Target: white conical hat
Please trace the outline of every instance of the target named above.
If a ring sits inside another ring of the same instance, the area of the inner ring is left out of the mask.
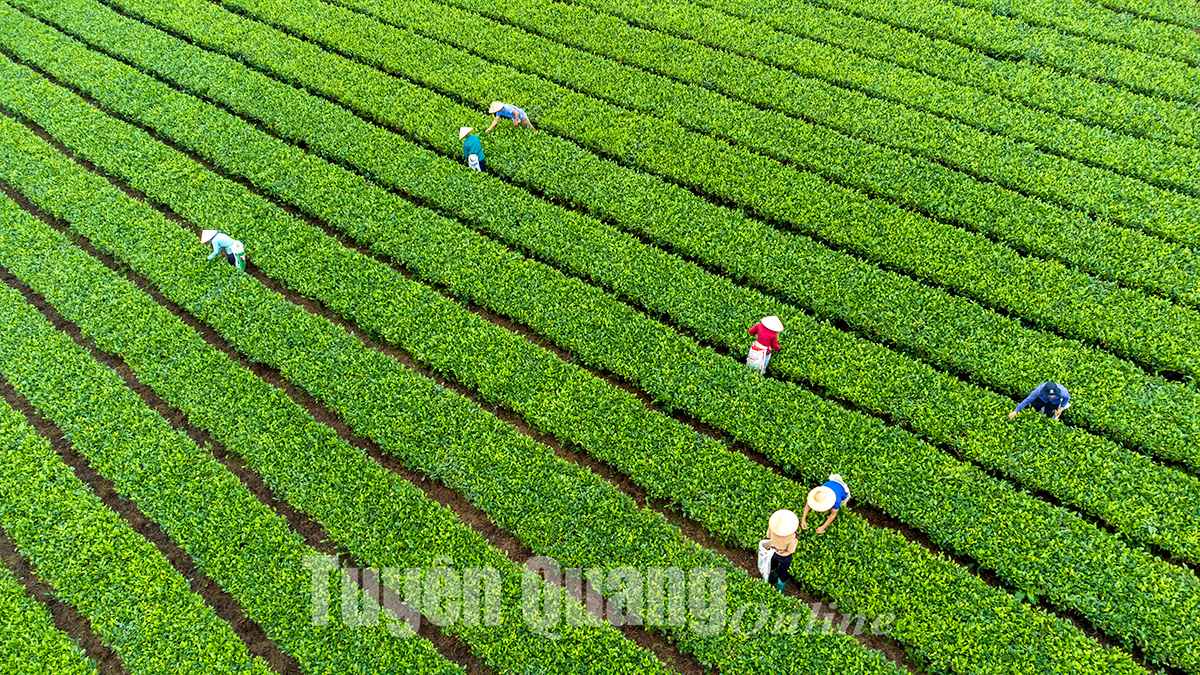
[[[499,101],[494,101],[490,104],[488,112],[491,114],[494,114],[500,111],[504,104]]]
[[[761,323],[768,329],[777,333],[783,331],[783,326],[778,316],[769,316],[762,319]]]
[[[779,537],[785,537],[795,534],[799,524],[799,520],[795,513],[786,509],[774,512],[769,520],[769,528],[770,532]]]
[[[219,231],[213,230],[203,230],[200,239],[201,243],[208,243]]]
[[[829,510],[834,504],[836,498],[832,489],[823,485],[815,488],[810,491],[807,497],[807,504],[810,509],[819,512],[824,512]]]
[[[459,132],[459,140],[463,140],[474,128],[465,126],[464,127],[460,127]]]

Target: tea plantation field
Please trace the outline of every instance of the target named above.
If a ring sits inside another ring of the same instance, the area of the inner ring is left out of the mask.
[[[0,674],[551,675],[732,674],[1200,675],[1200,3],[1179,0],[0,0]],[[772,512],[803,509],[808,491],[838,473],[854,495],[824,532],[825,513],[808,514],[783,593],[763,581],[755,556]],[[750,326],[774,314],[785,326],[765,376],[745,365]],[[1014,407],[1045,380],[1068,386],[1072,404],[1058,422]],[[246,270],[209,258],[200,232],[218,229],[245,244]],[[472,126],[487,156],[483,172],[466,163],[458,129]],[[522,107],[535,129],[487,113],[494,100]]]

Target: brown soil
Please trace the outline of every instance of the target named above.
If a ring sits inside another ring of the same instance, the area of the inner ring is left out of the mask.
[[[370,346],[392,356],[405,365],[484,405],[473,392],[453,381],[449,381],[418,364],[406,352],[378,344],[368,335],[318,304],[283,289],[251,265],[247,270],[269,287],[310,311],[326,317],[342,326],[362,339]],[[261,197],[265,198],[294,216],[320,228],[346,245],[387,264],[399,273],[410,278],[414,276],[410,271],[382,256],[377,256],[320,220],[312,217],[293,206],[271,198],[241,179],[231,178],[194,154],[168,143],[212,171],[237,182]],[[549,351],[565,361],[570,362],[571,354],[528,328],[478,306],[467,304],[470,310],[498,325],[523,336],[532,343]],[[900,532],[907,538],[935,552],[943,552],[924,535],[876,509],[861,503],[854,509],[865,516],[874,526],[887,527]],[[561,457],[592,467],[600,464],[589,458],[591,465],[581,460],[587,456],[564,450],[552,439],[530,428],[518,414],[491,406],[494,413],[528,435],[551,447]],[[710,540],[702,526],[691,522],[692,529],[683,528],[686,534],[709,548],[719,551],[736,564],[754,573],[754,562],[752,552],[736,549],[726,552],[718,542],[704,543],[697,533],[704,534],[703,540]],[[649,395],[623,379],[610,373],[577,364],[610,383],[638,397],[648,408],[662,412],[661,408],[653,403]],[[672,411],[670,416],[701,433],[730,445],[730,439],[720,430],[703,423],[681,411]],[[888,644],[868,645],[882,650],[893,661],[905,668],[912,669],[915,663],[904,654],[903,647],[886,638],[874,636],[859,636],[880,640]],[[1080,628],[1103,644],[1113,644],[1112,639],[1094,628],[1084,619],[1070,612],[1057,611],[1043,604],[1042,608],[1072,621]],[[593,468],[596,472],[615,483],[641,505],[648,505],[643,492],[639,497],[631,481],[623,477],[619,483],[611,477],[621,475],[610,469],[605,473]],[[731,448],[744,454],[774,471],[779,471],[768,459],[738,443],[732,443]],[[213,331],[199,326],[184,313],[155,294],[156,300],[171,307],[172,311],[202,333],[212,343]],[[994,573],[989,570],[980,570],[976,565],[977,573],[989,585],[1003,587]],[[674,521],[689,522],[674,510],[650,504],[651,508],[662,512]],[[188,230],[195,229],[182,218],[166,209],[159,207],[159,211]],[[136,198],[144,200],[144,196],[120,182],[110,178],[110,182]],[[485,528],[498,533],[498,528],[488,520],[486,526],[479,522],[477,529],[490,538],[494,535],[486,533]],[[250,364],[238,357],[239,361],[269,381],[262,371],[262,364]],[[91,164],[77,158],[59,144],[55,143],[56,147],[89,168],[95,170]],[[964,556],[951,555],[959,564],[970,565],[974,562]],[[289,384],[287,388],[294,398],[307,395],[298,391]],[[404,476],[424,488],[429,482],[419,478],[415,479]],[[110,257],[98,256],[113,268],[118,266]],[[390,467],[381,454],[376,457],[390,469],[397,470],[395,462]],[[337,426],[321,416],[317,416],[318,420],[332,427]],[[48,138],[44,132],[32,125],[28,125],[43,137]],[[138,284],[148,291],[146,281],[138,279]],[[1134,648],[1135,657],[1141,663],[1140,650]],[[439,291],[458,302],[463,302],[452,297],[439,287]],[[452,507],[462,518],[465,514],[456,507]],[[226,346],[225,353],[235,355]],[[472,521],[464,517],[464,521],[476,526]],[[812,600],[806,602],[818,601],[815,595]],[[480,516],[486,520],[486,516],[480,512]],[[811,597],[797,594],[800,598]]]
[[[495,525],[486,514],[439,481],[431,481],[401,464],[372,441],[355,435],[341,419],[305,392],[282,378],[276,370],[260,363],[251,363],[234,350],[212,329],[198,322],[179,306],[163,297],[146,279],[126,269],[124,274],[162,305],[197,331],[210,343],[266,381],[283,389],[320,422],[334,429],[344,440],[366,451],[384,466],[424,490],[430,498],[455,512],[457,516],[520,565],[533,554],[519,539]],[[167,405],[150,388],[140,384],[123,361],[102,355],[121,366],[117,370],[133,389],[175,427],[184,429],[200,446],[214,448],[214,454],[242,478],[261,500],[287,519],[294,529],[318,550],[340,553],[352,564],[358,565],[349,554],[329,548],[323,528],[274,497],[258,476],[244,466],[239,459],[231,458],[223,445],[213,441],[206,432],[189,424],[184,413]],[[377,343],[361,329],[320,305],[281,286],[251,263],[246,270],[266,286],[296,304],[341,326],[361,339],[370,347],[388,354],[404,365],[479,402],[472,392],[431,372],[402,350]],[[663,636],[638,627],[623,627],[623,633],[640,646],[654,651],[659,658],[685,675],[707,672],[694,657],[682,653]],[[443,655],[461,664],[471,673],[491,672],[458,638],[444,633],[426,620],[422,620],[421,635],[432,641]],[[161,205],[154,204],[138,191],[108,176],[55,141],[57,148],[131,196],[154,206],[159,212],[186,229],[195,229],[188,221]],[[64,224],[39,212],[41,218],[69,236],[89,253],[114,270],[121,266],[112,256],[101,254],[77,237],[71,235]],[[26,208],[36,212],[36,208],[7,185],[0,185]],[[79,341],[78,329],[63,319],[39,297],[44,312],[49,311],[74,330],[72,337]],[[528,433],[532,431],[522,420],[519,428]],[[51,139],[42,129],[35,129],[44,138]]]
[[[186,413],[169,405],[150,388],[139,381],[127,364],[117,358],[93,348],[82,336],[77,326],[65,320],[41,297],[28,290],[6,270],[0,269],[0,278],[25,292],[27,300],[45,314],[59,330],[68,334],[79,344],[87,348],[97,360],[114,369],[143,400],[174,427],[183,431],[201,447],[210,448],[217,459],[238,476],[251,492],[280,516],[316,550],[341,556],[350,565],[362,567],[353,557],[332,543],[321,526],[276,497],[259,476],[222,444],[213,440],[206,431],[189,423]],[[128,509],[113,509],[159,548],[180,572],[194,579],[192,586],[216,610],[217,614],[231,623],[253,653],[264,657],[277,673],[299,675],[299,668],[294,658],[280,651],[257,624],[244,616],[235,601],[210,580],[197,573],[190,559],[153,524],[138,513],[127,513]],[[442,655],[462,666],[471,675],[490,675],[491,671],[456,637],[444,634],[433,624],[423,620],[419,634],[430,640]],[[257,371],[270,370],[261,364],[251,364],[235,352],[210,328],[199,324],[176,305],[148,288],[148,281],[128,270],[125,274],[161,303],[200,332],[207,339],[243,365]],[[93,487],[108,505],[110,497],[119,499],[108,482],[101,478]],[[112,257],[99,253],[73,236],[91,254],[114,270],[119,266]],[[275,376],[273,383],[295,394],[299,391],[288,382],[285,388],[281,379]],[[326,424],[337,418],[323,407],[321,416]],[[186,568],[179,559],[180,555],[187,559]],[[60,223],[54,225],[63,231]]]
[[[11,571],[25,588],[27,596],[41,603],[49,612],[57,629],[65,633],[83,649],[87,657],[96,662],[100,675],[124,675],[126,671],[119,656],[103,643],[102,639],[93,631],[89,619],[81,614],[72,606],[58,599],[53,588],[38,577],[36,566],[21,555],[14,543],[4,531],[0,528],[0,562]],[[17,396],[5,381],[1,387],[5,401]]]
[[[94,493],[127,524],[153,544],[180,574],[190,581],[191,590],[200,595],[215,613],[230,624],[252,654],[262,657],[275,671],[284,675],[291,673],[299,674],[299,668],[294,659],[278,650],[259,625],[245,616],[236,602],[214,581],[198,570],[193,560],[132,502],[119,494],[112,482],[97,472],[63,435],[60,429],[42,416],[5,382],[6,401],[11,391],[11,404],[23,413],[83,482],[92,488]],[[125,363],[89,347],[76,326],[66,321],[40,296],[33,293],[6,270],[0,270],[0,278],[10,286],[22,291],[27,301],[49,318],[56,328],[89,350],[94,358],[113,369],[155,410],[174,425],[178,424],[183,415],[169,408],[148,388],[136,381]]]
[[[484,513],[437,481],[440,494],[428,488],[432,482],[404,467],[370,440],[358,437],[338,417],[306,393],[281,377],[276,370],[260,363],[250,363],[226,343],[213,329],[201,324],[174,303],[167,300],[141,276],[126,270],[125,274],[154,299],[199,332],[209,342],[266,381],[280,387],[322,423],[334,429],[345,440],[368,452],[389,469],[426,490],[430,497],[455,511],[460,517],[518,563],[534,555],[517,538],[496,526]],[[404,350],[376,342],[369,334],[321,305],[280,286],[250,262],[246,270],[266,286],[310,312],[321,315],[359,337],[368,346],[391,356],[403,365],[476,402],[525,434],[552,449],[559,457],[588,467],[635,499],[639,506],[648,507],[645,492],[627,477],[588,456],[564,449],[556,439],[533,428],[516,412],[481,401],[474,391],[425,367]],[[702,673],[706,670],[694,657],[680,653],[664,636],[636,627],[621,628],[637,645],[652,649],[663,660],[685,673]],[[734,564],[756,574],[754,552],[726,547],[710,537],[701,525],[683,517],[678,511],[660,505],[656,509],[680,525],[691,539],[721,553]],[[878,649],[900,666],[911,671],[915,666],[900,644],[884,636],[862,635],[856,637],[867,647]],[[411,278],[411,272],[349,240],[327,224],[288,206],[287,210],[339,239],[342,243],[376,259]],[[542,347],[550,342],[527,327],[473,304],[470,310]],[[283,516],[314,546],[326,539],[301,522],[307,520],[273,498],[263,500]],[[638,397],[648,408],[663,412],[643,390],[611,373],[589,368],[593,374]],[[728,440],[719,430],[704,424],[679,410],[671,415],[701,433],[719,440]],[[113,270],[121,265],[111,256],[98,253],[85,242],[67,232],[63,224],[42,216]],[[154,207],[185,229],[194,229],[186,220],[158,204]],[[110,182],[133,197],[146,202],[143,194],[109,177]],[[791,589],[791,593],[807,604],[825,600]],[[570,363],[570,352],[556,347],[550,352]],[[197,430],[207,447],[220,448],[201,430]],[[165,416],[174,425],[187,422],[181,412],[173,418]],[[71,151],[52,140],[63,154],[74,157]],[[31,125],[42,137],[50,139],[44,131]],[[93,165],[80,163],[102,175]],[[423,631],[429,623],[422,620]],[[256,190],[260,197],[270,198]]]

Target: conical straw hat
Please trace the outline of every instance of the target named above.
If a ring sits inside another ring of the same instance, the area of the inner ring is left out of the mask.
[[[490,104],[488,112],[491,114],[494,114],[500,111],[504,104],[499,101],[494,101]]]
[[[201,243],[207,243],[217,234],[217,230],[203,230],[200,239]]]
[[[761,323],[768,329],[777,333],[783,330],[783,326],[778,316],[769,316],[762,319]]]
[[[799,521],[795,513],[789,510],[779,510],[772,514],[769,521],[769,530],[775,535],[781,537],[786,537],[795,534],[798,527]]]
[[[829,510],[834,505],[835,499],[835,494],[831,488],[822,485],[811,490],[807,497],[807,504],[810,509],[819,512],[824,512]]]
[[[470,134],[474,127],[463,126],[465,127],[460,127],[459,132],[459,140],[464,140],[466,136]]]

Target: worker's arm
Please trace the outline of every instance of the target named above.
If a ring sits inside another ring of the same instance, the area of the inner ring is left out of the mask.
[[[830,515],[826,521],[822,526],[818,527],[816,531],[818,534],[822,534],[836,518],[838,513],[838,508],[831,511]]]
[[[214,239],[210,242],[212,246],[213,250],[211,254],[207,258],[207,260],[211,260],[219,253],[220,247],[215,240],[215,236]]]
[[[1036,399],[1040,393],[1044,384],[1039,386],[1032,392],[1020,403],[1017,406],[1009,415],[1010,419],[1014,418],[1020,411],[1026,407]]]
[[[1063,412],[1067,408],[1064,406],[1058,406],[1055,412],[1054,417],[1055,420],[1058,420]]]
[[[810,510],[810,507],[806,504],[802,510],[801,521],[801,530],[807,530],[806,517]]]
[[[499,122],[500,116],[498,115],[494,115],[494,119],[490,126],[486,129],[484,133],[491,132]]]

